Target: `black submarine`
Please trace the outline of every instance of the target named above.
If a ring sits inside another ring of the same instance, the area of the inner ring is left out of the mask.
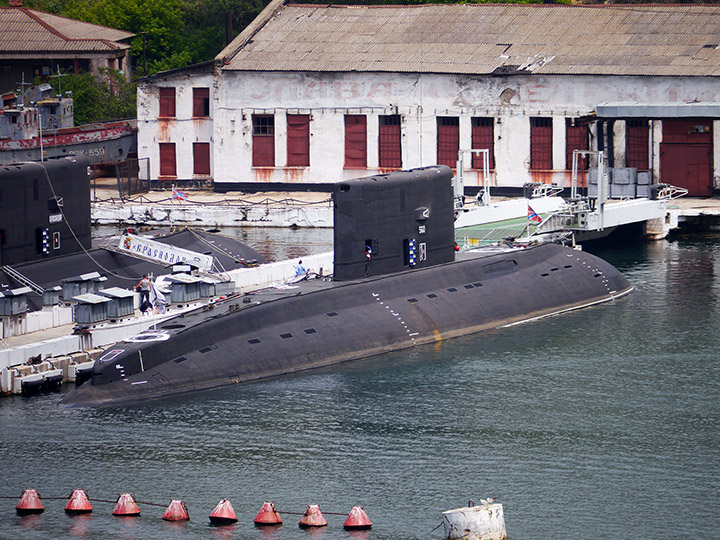
[[[334,275],[303,279],[288,289],[267,289],[232,298],[224,303],[179,316],[105,350],[96,363],[90,380],[60,401],[64,407],[91,407],[120,405],[266,378],[358,359],[594,305],[619,298],[633,290],[628,280],[609,263],[588,253],[551,243],[528,247],[455,252],[452,171],[447,166],[434,166],[339,182],[333,186],[334,216]]]

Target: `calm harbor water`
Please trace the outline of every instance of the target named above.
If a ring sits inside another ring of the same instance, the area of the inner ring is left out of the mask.
[[[510,540],[626,538],[630,539],[717,538],[720,533],[720,236],[696,236],[596,251],[627,274],[637,290],[617,302],[509,328],[321,370],[132,407],[67,411],[56,408],[61,395],[0,399],[0,495],[14,498],[0,500],[0,538],[35,539],[120,539],[385,540],[442,539],[441,512],[493,495],[503,505]],[[45,514],[21,518],[13,511],[21,491],[29,486],[38,489],[44,497],[67,497],[73,488],[88,489],[91,498],[114,500],[119,492],[134,492],[139,500],[167,504],[172,497],[186,500],[192,521],[178,525],[161,521],[162,507],[143,506],[140,518],[113,518],[111,504],[98,502],[92,515],[68,518],[62,511],[64,500],[47,500]],[[252,519],[264,500],[273,500],[282,512],[301,512],[313,502],[325,511],[347,513],[354,504],[362,504],[374,523],[373,530],[351,534],[342,529],[343,516],[328,515],[329,527],[307,532],[296,527],[299,516],[286,513],[284,526],[269,531],[253,527]],[[328,249],[331,231],[237,231],[251,245],[281,252],[285,258]],[[224,496],[231,500],[240,522],[230,527],[210,527],[207,516]]]

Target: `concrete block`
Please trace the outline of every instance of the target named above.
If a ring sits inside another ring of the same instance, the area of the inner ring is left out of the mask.
[[[49,370],[54,369],[54,368],[50,362],[46,361],[36,364],[37,373],[38,372],[42,373]]]
[[[640,185],[649,185],[651,182],[651,173],[648,171],[642,171],[637,173],[637,184]]]
[[[89,359],[95,360],[100,356],[104,349],[100,348],[94,348],[84,351],[88,355]]]
[[[56,369],[61,369],[63,373],[63,379],[68,381],[68,368],[72,361],[69,356],[62,356],[58,357],[48,360]]]
[[[17,370],[11,370],[14,371],[12,378],[11,389],[11,393],[18,395],[22,393],[22,378],[17,372]]]
[[[72,360],[73,363],[78,364],[84,363],[88,361],[90,358],[87,352],[76,352],[69,355]]]
[[[598,187],[597,183],[593,183],[595,184],[588,184],[587,189],[587,194],[589,198],[596,198],[598,194]]]
[[[610,185],[610,198],[618,199],[625,198],[635,198],[636,194],[636,184],[614,184],[614,183]]]
[[[649,198],[650,196],[650,185],[640,184],[639,183],[636,187],[636,197],[639,198]]]
[[[614,168],[612,176],[612,184],[622,185],[635,184],[637,183],[637,168]]]
[[[0,373],[0,392],[3,394],[7,394],[11,393],[12,389],[12,376],[11,369],[4,367]]]
[[[477,506],[460,508],[443,512],[443,523],[445,530],[445,537],[449,540],[505,540],[507,537],[502,504],[485,504]]]
[[[18,366],[14,369],[17,373],[17,375],[22,377],[27,376],[34,372],[32,366],[24,365],[21,366]]]

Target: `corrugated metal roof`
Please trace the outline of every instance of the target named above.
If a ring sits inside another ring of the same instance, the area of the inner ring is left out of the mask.
[[[69,19],[25,8],[0,8],[0,54],[6,57],[13,53],[54,52],[97,52],[129,49],[129,44],[119,42],[131,38],[134,34],[127,32]]]
[[[410,6],[331,6],[281,5],[255,32],[244,32],[217,57],[228,62],[224,69],[256,71],[367,71],[490,74],[498,70],[507,73],[627,75],[712,76],[720,75],[720,5],[615,5],[592,6],[486,4],[433,4]]]

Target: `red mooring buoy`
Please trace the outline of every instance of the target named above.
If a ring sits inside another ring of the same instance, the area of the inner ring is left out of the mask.
[[[162,519],[168,521],[189,521],[189,513],[186,506],[184,502],[180,500],[171,500],[171,502],[162,516]]]
[[[123,493],[119,495],[112,515],[123,517],[138,516],[141,512],[135,500],[134,495],[127,493]]]
[[[305,513],[299,522],[299,527],[303,528],[318,527],[327,526],[327,522],[322,513],[318,505],[308,505],[307,509]]]
[[[44,507],[40,499],[39,493],[33,489],[24,490],[20,500],[16,506],[17,513],[21,515],[42,513],[44,511]]]
[[[75,489],[71,494],[67,503],[64,508],[65,512],[69,514],[79,514],[92,512],[93,508],[88,498],[85,490],[79,489]]]
[[[347,530],[363,530],[372,528],[372,523],[364,510],[362,506],[353,506],[343,526]]]
[[[218,504],[210,515],[209,518],[212,523],[221,525],[234,523],[238,521],[237,517],[229,500],[223,498]]]
[[[282,519],[278,512],[274,503],[265,501],[259,512],[257,514],[254,519],[254,524],[257,526],[267,526],[282,525]]]

